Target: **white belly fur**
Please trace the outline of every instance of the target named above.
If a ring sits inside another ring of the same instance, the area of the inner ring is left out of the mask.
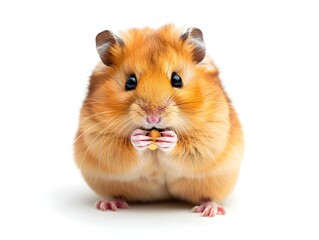
[[[140,156],[141,164],[128,173],[127,174],[107,176],[105,175],[100,175],[99,178],[106,184],[112,184],[123,187],[123,193],[118,195],[122,195],[129,201],[145,201],[164,200],[172,198],[168,190],[166,182],[166,175],[158,162],[157,156],[156,152],[149,151]],[[112,191],[108,194],[113,195]]]

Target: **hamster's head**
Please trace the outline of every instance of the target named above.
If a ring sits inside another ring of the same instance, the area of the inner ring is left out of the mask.
[[[171,25],[167,25],[159,29],[155,30],[149,28],[141,29],[132,29],[118,36],[107,30],[98,34],[96,38],[97,50],[104,65],[96,68],[91,78],[88,97],[84,106],[89,110],[87,116],[95,115],[95,119],[108,125],[110,131],[116,131],[120,135],[128,135],[138,128],[149,129],[153,128],[174,130],[177,134],[184,134],[205,120],[209,121],[219,95],[220,83],[214,80],[217,76],[217,72],[212,63],[206,63],[205,57],[206,53],[202,32],[197,27],[182,31]]]

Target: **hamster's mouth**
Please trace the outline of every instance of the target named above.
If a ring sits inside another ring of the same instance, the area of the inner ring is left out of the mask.
[[[172,129],[170,128],[160,128],[153,127],[149,128],[143,128],[141,129],[149,131],[153,129],[154,129],[160,132],[166,130],[172,131]]]
[[[165,130],[169,128],[164,125],[166,124],[160,123],[146,123],[140,127],[145,130],[157,129],[158,131],[163,130]]]

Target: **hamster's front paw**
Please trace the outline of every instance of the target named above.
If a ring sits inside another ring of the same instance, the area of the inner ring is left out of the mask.
[[[174,132],[169,130],[167,130],[160,132],[162,136],[156,139],[156,144],[159,148],[165,152],[168,152],[172,150],[175,146],[178,140],[177,136]]]
[[[135,149],[140,150],[138,151],[143,151],[147,149],[149,145],[153,143],[151,140],[151,137],[150,137],[146,135],[150,132],[145,130],[139,129],[137,129],[132,133],[131,138],[131,142]]]

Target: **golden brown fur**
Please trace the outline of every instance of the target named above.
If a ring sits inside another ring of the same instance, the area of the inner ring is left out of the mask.
[[[194,62],[194,44],[188,40],[184,41],[180,38],[181,32],[172,25],[167,25],[157,30],[149,29],[133,29],[123,33],[122,39],[125,45],[113,44],[110,50],[112,61],[111,66],[98,65],[91,77],[89,91],[81,109],[80,124],[75,143],[75,159],[86,181],[95,192],[104,197],[115,196],[125,197],[129,201],[148,201],[175,198],[197,203],[206,197],[219,202],[225,199],[232,190],[237,180],[244,147],[241,128],[237,115],[220,82],[217,69],[208,57],[199,63]],[[164,152],[160,150],[140,152],[136,151],[130,142],[130,136],[135,129],[143,127],[144,112],[142,107],[159,107],[169,102],[167,109],[163,113],[163,123],[178,135],[178,141],[172,152]],[[133,73],[137,76],[139,86],[133,91],[124,91],[126,78]],[[171,72],[178,72],[183,79],[184,87],[180,89],[173,89],[170,83]]]

